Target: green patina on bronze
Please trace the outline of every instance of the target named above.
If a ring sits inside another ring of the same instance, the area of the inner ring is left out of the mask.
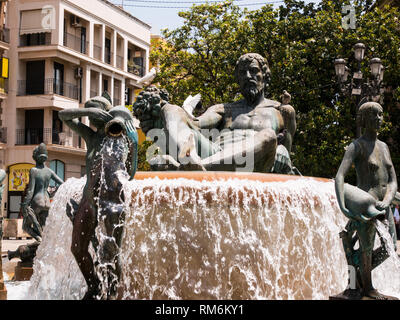
[[[24,200],[21,204],[23,217],[23,222],[22,229],[36,240],[34,243],[27,245],[20,246],[16,251],[8,251],[8,259],[19,258],[25,263],[31,265],[36,254],[36,251],[42,239],[42,234],[47,218],[50,207],[50,196],[48,192],[49,185],[51,180],[55,181],[57,185],[61,185],[63,181],[56,173],[46,166],[45,163],[48,157],[47,149],[45,144],[42,143],[34,149],[32,156],[36,163],[35,167],[31,168],[29,174],[29,182]]]
[[[124,195],[122,187],[121,174],[128,180],[133,178],[137,168],[137,148],[138,138],[136,130],[133,124],[133,118],[128,109],[122,106],[112,107],[110,97],[106,93],[101,97],[95,97],[86,102],[83,109],[67,109],[60,111],[59,116],[62,121],[84,139],[87,145],[86,164],[86,182],[81,201],[77,204],[72,198],[67,206],[67,213],[73,224],[72,242],[71,250],[86,281],[88,289],[83,299],[111,299],[116,296],[120,273],[119,251],[121,243],[125,217],[124,206]],[[99,262],[109,266],[106,272],[107,281],[101,283],[95,270],[92,257],[88,250],[90,242],[92,244]],[[104,222],[107,239],[100,241],[95,237],[95,229],[100,219]],[[96,129],[96,131],[78,120],[87,115],[91,123]]]
[[[381,241],[381,246],[373,251],[376,233],[376,219],[386,221],[396,249],[396,234],[393,216],[390,206],[395,197],[397,188],[397,179],[388,146],[377,138],[378,133],[383,117],[383,111],[380,104],[373,102],[367,102],[360,107],[359,114],[364,132],[361,137],[352,142],[347,149],[335,179],[335,187],[338,203],[341,210],[350,220],[340,235],[342,239],[348,265],[353,267],[356,271],[355,278],[355,284],[354,288],[349,287],[342,294],[330,298],[337,299],[360,299],[364,297],[372,299],[394,299],[380,293],[373,288],[371,276],[372,270],[388,258],[388,245],[382,235],[378,233]],[[345,184],[343,180],[353,164],[357,175],[357,187]],[[359,249],[354,248],[358,241]]]
[[[235,73],[242,94],[244,98],[238,101],[211,106],[200,117],[195,117],[187,112],[184,108],[169,103],[167,94],[153,86],[149,87],[139,95],[133,107],[135,114],[141,122],[141,126],[144,132],[151,136],[154,129],[162,129],[160,136],[164,136],[169,145],[163,151],[166,155],[156,157],[165,160],[161,165],[161,160],[152,165],[153,170],[186,170],[235,171],[242,166],[237,160],[243,154],[252,154],[252,164],[247,171],[262,172],[293,173],[289,155],[291,150],[293,138],[296,129],[295,110],[290,105],[265,98],[266,88],[269,82],[270,74],[268,63],[261,55],[254,53],[249,53],[241,56],[237,62]],[[205,128],[209,130],[218,129],[218,134],[211,139],[203,134]],[[277,149],[278,143],[283,146]]]

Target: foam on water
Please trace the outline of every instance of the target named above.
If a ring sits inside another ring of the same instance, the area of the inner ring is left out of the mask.
[[[127,182],[123,185],[127,206],[126,227],[122,244],[121,257],[123,267],[119,293],[120,299],[325,299],[344,290],[347,285],[347,266],[339,234],[347,220],[337,206],[333,182],[323,182],[307,178],[282,182],[261,182],[235,179],[224,181],[201,182],[185,179],[160,180],[154,178]],[[70,251],[72,225],[65,213],[66,202],[72,197],[79,203],[86,178],[76,179],[71,178],[60,187],[53,201],[43,235],[43,241],[38,249],[27,299],[80,299],[86,291],[86,284]],[[400,279],[392,276],[399,271],[399,258],[391,257],[373,272],[374,284],[382,293],[399,296],[400,290]]]

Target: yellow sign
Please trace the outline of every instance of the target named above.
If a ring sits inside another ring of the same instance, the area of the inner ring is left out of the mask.
[[[1,60],[1,77],[5,79],[8,79],[9,75],[9,59],[3,57]]]
[[[33,164],[25,163],[21,163],[23,164],[18,164],[10,166],[9,169],[9,191],[24,191],[29,182],[29,173],[30,169],[35,166]]]

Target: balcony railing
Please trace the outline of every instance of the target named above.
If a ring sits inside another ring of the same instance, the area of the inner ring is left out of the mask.
[[[5,127],[1,128],[0,129],[0,142],[3,143],[7,143],[7,128]]]
[[[82,148],[82,142],[80,137],[75,133],[70,131],[68,132],[61,132],[58,130],[50,128],[33,128],[28,129],[16,129],[16,145],[24,145],[39,144],[43,142],[47,144],[52,144],[65,146],[70,147],[78,148]]]
[[[143,66],[135,65],[129,65],[128,63],[128,72],[138,76],[143,77],[144,75],[144,68]]]
[[[74,50],[84,54],[87,54],[88,50],[89,42],[81,38],[69,33],[64,33],[64,37],[63,42],[64,40],[64,46],[68,47]]]
[[[71,131],[66,132],[57,130],[57,129],[48,128],[44,128],[44,142],[47,144],[52,144],[65,146],[77,148],[82,148],[81,137],[77,134]]]
[[[10,30],[7,28],[4,28],[0,29],[0,41],[7,42],[5,43],[10,43]]]
[[[51,45],[51,33],[37,33],[35,34],[29,34],[21,35],[20,38],[20,45],[21,47],[28,46]]]
[[[8,92],[8,79],[0,78],[0,94],[7,94]]]
[[[96,59],[101,61],[101,54],[102,50],[101,46],[95,45],[93,45],[93,57]]]
[[[116,67],[119,69],[123,69],[123,62],[124,58],[121,56],[117,55],[116,58]]]
[[[98,96],[98,91],[96,90],[97,91],[92,91],[91,89],[90,94],[90,98],[92,98]]]
[[[24,145],[39,144],[42,142],[44,142],[43,137],[43,128],[30,128],[28,129],[16,129],[16,145]]]
[[[64,96],[73,99],[78,100],[79,94],[78,86],[70,83],[62,82],[56,79],[45,79],[44,84],[40,82],[34,83],[29,83],[25,80],[18,80],[18,90],[17,95],[22,96],[38,94],[56,94]]]

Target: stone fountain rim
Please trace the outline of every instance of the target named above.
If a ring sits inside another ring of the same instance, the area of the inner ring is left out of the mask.
[[[239,179],[240,180],[248,180],[264,182],[284,182],[294,180],[307,179],[311,179],[322,182],[332,182],[332,179],[323,178],[319,177],[299,176],[279,174],[267,173],[245,172],[219,171],[209,171],[205,172],[201,171],[138,171],[135,175],[134,179],[139,180],[157,178],[161,180],[184,179],[199,181],[211,181]]]

